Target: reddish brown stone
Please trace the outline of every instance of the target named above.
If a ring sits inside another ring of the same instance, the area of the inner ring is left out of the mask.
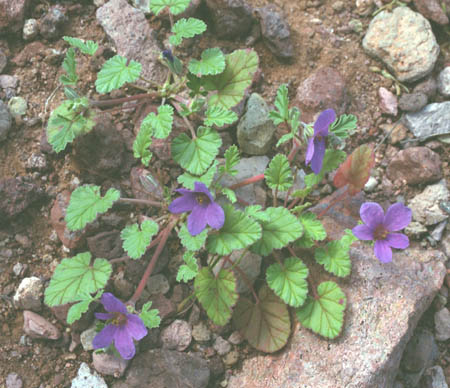
[[[417,9],[424,17],[444,26],[450,22],[447,16],[444,12],[438,0],[414,0],[414,3]]]
[[[23,329],[26,334],[33,338],[40,338],[56,340],[60,338],[61,334],[57,327],[52,324],[41,316],[31,311],[25,310],[23,314],[24,318],[24,325]]]
[[[29,0],[0,0],[0,32],[17,32],[21,30],[23,26],[24,15],[29,3]]]

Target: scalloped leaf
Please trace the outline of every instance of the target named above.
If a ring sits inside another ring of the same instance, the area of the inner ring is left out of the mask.
[[[133,156],[138,159],[140,158],[143,165],[148,167],[151,159],[153,155],[149,148],[152,143],[152,139],[153,129],[151,126],[141,126],[139,132],[135,139],[133,143]]]
[[[225,325],[231,317],[232,312],[232,308],[238,299],[238,295],[236,291],[236,281],[233,272],[223,269],[222,268],[216,277],[209,268],[202,268],[199,272],[194,283],[195,294],[210,319],[217,325]]]
[[[111,188],[107,191],[104,197],[101,197],[100,192],[100,187],[92,185],[83,185],[74,190],[71,195],[69,204],[67,208],[65,219],[68,229],[72,231],[78,230],[84,228],[86,224],[94,220],[99,213],[103,213],[112,207],[113,203],[119,199],[120,193],[118,190]]]
[[[198,77],[209,75],[215,75],[220,74],[224,71],[225,67],[225,56],[219,48],[210,48],[203,51],[201,55],[201,60],[192,59],[188,64],[188,68],[190,72]]]
[[[259,223],[246,216],[243,212],[237,210],[231,205],[225,204],[223,208],[225,215],[225,221],[223,226],[220,230],[212,232],[208,237],[206,247],[210,253],[222,255],[228,255],[234,250],[246,248],[258,240],[261,236],[261,227]]]
[[[193,251],[197,251],[201,249],[204,245],[208,234],[208,229],[204,229],[201,233],[193,237],[189,232],[187,228],[186,223],[183,223],[180,228],[178,235],[183,246],[188,250]]]
[[[320,284],[317,289],[317,298],[308,297],[304,305],[296,310],[296,315],[298,319],[303,326],[324,337],[329,338],[334,338],[338,336],[342,330],[344,318],[344,313],[346,306],[346,296],[336,283],[331,281],[327,281]]]
[[[198,272],[198,267],[197,260],[194,256],[195,252],[188,251],[183,255],[183,259],[185,263],[180,266],[177,274],[176,279],[179,283],[181,281],[186,282],[191,280],[197,276]]]
[[[157,233],[159,228],[157,223],[152,220],[148,219],[144,220],[140,226],[136,223],[126,226],[122,231],[120,235],[123,242],[123,248],[127,253],[130,258],[134,259],[138,259],[143,256],[146,251],[148,246],[150,243],[153,236]]]
[[[342,139],[349,137],[353,133],[357,126],[357,116],[350,114],[351,115],[344,114],[340,115],[330,126],[328,130],[338,137]]]
[[[288,120],[289,118],[289,104],[288,89],[286,84],[281,84],[278,89],[274,104],[276,109],[269,112],[269,118],[273,121],[276,126]]]
[[[128,62],[127,58],[119,55],[115,55],[104,63],[100,71],[97,76],[97,79],[95,83],[97,92],[103,94],[122,87],[126,83],[133,82],[138,79],[142,69],[142,65],[134,60]]]
[[[150,0],[149,9],[157,16],[164,8],[168,7],[170,12],[174,15],[177,15],[183,12],[188,6],[191,0]]]
[[[317,220],[317,216],[313,213],[307,212],[303,213],[299,216],[299,220],[302,224],[304,229],[304,233],[302,237],[296,242],[296,245],[302,247],[309,248],[313,246],[315,241],[322,241],[326,238],[327,234],[325,229],[321,221]],[[292,211],[297,210],[296,208]]]
[[[150,309],[152,304],[152,302],[150,301],[145,303],[142,307],[141,312],[139,315],[144,324],[147,328],[152,329],[160,326],[161,319],[159,316],[159,310],[157,309]]]
[[[189,19],[182,18],[175,23],[170,31],[174,34],[169,37],[169,41],[172,45],[176,46],[181,44],[183,39],[187,38],[191,38],[197,35],[201,34],[206,30],[207,26],[202,20],[195,18],[187,18]]]
[[[308,269],[301,260],[295,257],[289,257],[280,265],[279,263],[275,263],[268,267],[266,274],[267,285],[287,304],[294,307],[299,307],[305,302],[308,291],[308,285],[306,279],[308,275]]]
[[[224,154],[225,160],[225,165],[219,167],[219,172],[223,174],[228,174],[233,176],[237,174],[238,170],[234,169],[234,167],[238,165],[240,160],[239,150],[237,146],[236,145],[232,145],[226,150]]]
[[[96,258],[94,262],[91,266],[91,255],[88,251],[69,258],[63,259],[56,268],[49,285],[45,291],[45,303],[50,307],[80,301],[80,295],[95,293],[105,287],[110,277],[112,270],[112,266],[106,259]]]
[[[236,328],[241,332],[243,336],[254,348],[267,353],[271,353],[279,350],[287,344],[291,329],[291,325],[289,313],[287,307],[267,286],[263,286],[258,292],[259,303],[255,304],[246,298],[240,298],[233,314],[233,322]]]
[[[292,186],[293,182],[293,178],[289,162],[286,156],[282,154],[277,154],[270,162],[268,167],[265,171],[264,174],[268,187],[274,190],[278,189],[280,191],[286,191]]]
[[[172,129],[173,119],[173,107],[169,105],[165,104],[158,107],[158,113],[156,116],[154,112],[150,112],[143,120],[141,124],[141,129],[150,126],[153,130],[153,137],[160,139],[163,139],[168,137]]]
[[[215,160],[211,166],[204,174],[200,176],[196,176],[186,172],[179,176],[177,179],[178,182],[188,189],[193,190],[195,186],[195,182],[202,182],[208,187],[210,186],[217,171],[218,160]]]
[[[69,325],[73,324],[75,321],[79,320],[84,313],[88,311],[91,302],[99,299],[103,295],[103,290],[99,290],[94,297],[87,293],[83,293],[79,297],[79,301],[71,306],[68,311],[66,320]]]
[[[69,48],[66,53],[65,57],[63,61],[62,66],[66,73],[65,75],[61,75],[59,79],[62,84],[67,85],[76,85],[78,78],[76,71],[75,51],[73,48]]]
[[[238,117],[236,113],[230,110],[225,109],[221,106],[213,106],[206,109],[204,123],[207,126],[211,126],[215,125],[220,128],[227,124],[231,124],[236,121]]]
[[[95,42],[91,40],[87,40],[85,41],[81,39],[72,37],[65,36],[62,38],[72,46],[77,48],[84,54],[90,55],[93,56],[96,52],[98,48],[98,44]]]

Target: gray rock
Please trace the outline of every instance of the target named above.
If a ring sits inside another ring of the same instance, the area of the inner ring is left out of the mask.
[[[91,327],[83,331],[80,335],[80,341],[82,346],[85,351],[89,351],[94,349],[92,342],[94,338],[97,334],[96,328],[95,326],[91,326]]]
[[[356,0],[355,4],[356,6],[356,13],[362,16],[367,16],[372,12],[374,5],[374,1],[372,0]]]
[[[61,334],[57,327],[52,324],[47,320],[41,316],[31,311],[26,310],[23,312],[24,322],[24,327],[23,325],[24,332],[32,338],[43,339],[47,339],[56,340],[60,338]]]
[[[23,29],[22,35],[24,40],[28,41],[31,40],[36,37],[39,32],[39,28],[38,23],[36,19],[30,18],[32,19],[27,19],[24,24]]]
[[[244,340],[240,332],[239,331],[235,331],[229,336],[228,341],[232,344],[237,345],[241,344]]]
[[[206,388],[209,382],[210,374],[206,360],[184,353],[162,349],[156,349],[143,353],[139,354],[133,361],[132,365],[127,372],[125,381],[115,382],[111,388],[164,388],[168,387],[173,388]]]
[[[163,343],[163,347],[167,349],[172,350],[184,351],[188,347],[191,342],[192,338],[192,332],[191,325],[187,322],[183,320],[174,320],[169,326],[162,330],[161,335],[161,339]]]
[[[109,260],[115,258],[119,258],[125,254],[122,245],[123,242],[120,237],[120,231],[116,230],[101,232],[93,236],[86,239],[90,251],[94,257],[104,258]]]
[[[148,279],[146,284],[146,288],[149,293],[150,296],[153,295],[160,293],[162,294],[166,294],[170,289],[170,285],[166,277],[162,274],[158,274],[153,276],[152,276]]]
[[[211,338],[211,332],[204,322],[201,322],[193,326],[192,331],[192,336],[195,341],[202,342],[206,342],[210,340]]]
[[[449,20],[444,11],[439,0],[414,0],[414,3],[418,11],[425,17],[439,24],[444,25],[448,24]]]
[[[29,277],[22,280],[14,296],[14,303],[16,307],[20,309],[26,310],[41,311],[41,299],[43,295],[43,286],[42,282],[39,278],[35,277]]]
[[[5,69],[8,62],[8,59],[6,55],[2,49],[0,47],[0,73],[1,75],[4,69]]]
[[[256,12],[260,20],[261,32],[264,42],[269,49],[275,56],[286,59],[292,58],[294,54],[293,44],[291,38],[289,25],[286,20],[281,9],[274,4],[270,4],[262,8],[257,9]]]
[[[55,6],[50,8],[48,12],[41,20],[39,26],[39,30],[41,35],[46,39],[51,40],[56,39],[62,36],[63,28],[66,24],[68,20],[64,9],[58,6]]]
[[[0,88],[5,89],[16,89],[18,85],[19,80],[18,77],[4,74],[0,76]]]
[[[411,208],[412,212],[413,220],[420,222],[425,225],[434,225],[445,220],[450,216],[442,210],[439,205],[440,202],[448,200],[449,196],[449,192],[447,188],[445,180],[442,180],[438,183],[433,185],[427,186],[423,192],[415,196],[410,202],[408,206]]]
[[[367,182],[364,187],[364,191],[370,192],[374,191],[378,184],[378,182],[376,178],[372,176],[370,176]]]
[[[408,343],[403,354],[401,364],[402,369],[407,372],[420,372],[420,376],[426,368],[430,367],[439,355],[439,350],[432,333],[426,330],[422,331],[417,331]]]
[[[109,388],[104,380],[104,379],[95,372],[92,372],[87,364],[83,362],[80,366],[77,376],[73,379],[71,384],[71,388]]]
[[[444,257],[441,252],[411,248],[406,251],[396,251],[393,262],[387,265],[381,263],[373,256],[373,248],[360,242],[349,250],[353,268],[349,279],[340,285],[347,296],[348,309],[346,313],[342,335],[335,341],[325,341],[300,325],[296,325],[287,349],[276,357],[259,354],[243,361],[242,368],[230,377],[228,388],[248,387],[257,388],[277,388],[285,386],[291,388],[311,387],[330,388],[342,387],[357,388],[391,387],[395,380],[402,354],[422,314],[427,310],[443,282],[446,270],[443,263]],[[336,209],[323,218],[330,239],[338,238],[344,227],[353,227],[356,223],[356,219],[350,222],[349,218]],[[358,215],[359,206],[353,206],[351,214]]]
[[[20,117],[26,114],[27,108],[27,101],[22,97],[13,97],[8,101],[8,106],[10,110],[11,115],[14,117]]]
[[[117,48],[117,53],[131,60],[132,59],[142,64],[142,76],[157,83],[163,83],[165,78],[166,72],[165,68],[158,62],[158,58],[161,51],[157,43],[154,32],[150,27],[145,17],[144,13],[131,6],[124,0],[111,0],[97,10],[96,14],[97,19],[104,29],[107,35]]]
[[[429,137],[439,135],[450,134],[450,101],[445,101],[447,102],[433,103],[428,105],[420,111],[415,113],[409,113],[404,116],[404,122],[408,129],[413,133],[415,137],[423,140]]]
[[[396,116],[398,112],[398,104],[397,97],[391,92],[385,88],[384,87],[380,87],[378,91],[378,93],[380,101],[380,107],[383,112],[390,115]]]
[[[437,89],[437,84],[436,80],[432,77],[430,77],[420,82],[414,87],[413,92],[414,93],[424,93],[429,98],[431,98],[435,96]]]
[[[113,354],[107,353],[99,353],[95,352],[92,354],[93,360],[93,365],[96,371],[104,375],[108,375],[118,377],[116,378],[123,376],[128,365],[131,360],[126,360]]]
[[[13,272],[17,277],[21,276],[24,272],[26,268],[24,264],[20,263],[16,263],[13,267]]]
[[[433,69],[439,54],[439,46],[433,33],[429,22],[421,15],[413,11],[408,7],[397,7],[392,12],[384,11],[380,12],[371,22],[362,43],[364,49],[368,54],[377,58],[384,62],[387,66],[394,74],[399,81],[404,82],[409,82],[421,79],[430,73]]]
[[[22,388],[23,384],[22,380],[18,374],[16,373],[10,373],[6,378],[5,384],[6,382],[6,388]]]
[[[144,13],[144,14],[149,15],[153,12],[150,11],[149,5],[149,1],[145,0],[132,0],[132,2],[133,6]],[[103,5],[105,4],[100,4]]]
[[[423,93],[418,92],[416,93],[406,93],[401,96],[399,100],[398,105],[400,109],[406,112],[415,112],[420,110],[425,107],[428,101],[427,95]]]
[[[441,247],[443,252],[449,260],[450,258],[450,231],[447,231],[447,232],[444,236],[441,242]],[[450,282],[447,284],[450,285]],[[450,279],[450,276],[449,277]]]
[[[435,323],[436,341],[447,341],[450,337],[450,312],[447,308],[443,308],[435,313],[434,318]]]
[[[446,220],[437,225],[432,231],[430,234],[430,235],[434,240],[438,242],[439,241],[442,239],[443,233],[447,225],[448,221]]]
[[[239,352],[235,350],[232,350],[223,357],[223,361],[226,366],[230,367],[235,364],[239,361]],[[253,385],[253,386],[257,387],[254,385]]]
[[[450,97],[450,66],[446,66],[440,73],[437,79],[437,87],[440,94],[446,97]]]
[[[24,17],[24,15],[30,3],[30,0],[4,0],[0,2],[0,34],[5,32],[12,33],[18,32],[22,29]]]
[[[448,386],[444,372],[441,366],[437,365],[427,369],[423,378],[423,388],[448,388]]]
[[[218,336],[215,340],[213,346],[213,347],[220,356],[223,356],[230,352],[232,348],[230,343],[224,339],[220,336]]]
[[[12,125],[12,119],[11,115],[7,106],[4,102],[0,100],[0,142],[4,141],[7,137]]]
[[[242,151],[251,155],[264,155],[270,148],[276,128],[272,121],[268,116],[269,110],[270,110],[264,99],[258,93],[252,93],[247,102],[246,110],[237,127],[237,136],[239,145]]]

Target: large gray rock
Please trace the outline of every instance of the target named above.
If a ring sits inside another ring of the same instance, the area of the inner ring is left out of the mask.
[[[420,222],[426,225],[433,225],[445,220],[450,216],[438,205],[443,202],[448,201],[449,197],[449,191],[447,187],[445,179],[436,184],[427,186],[423,192],[415,196],[410,202],[408,206],[411,208],[413,220]]]
[[[33,277],[24,278],[19,285],[14,296],[14,301],[15,307],[20,309],[27,310],[32,310],[38,312],[41,310],[41,301],[43,294],[43,283],[38,277],[32,276]]]
[[[342,335],[336,340],[328,341],[315,335],[310,331],[297,324],[292,336],[289,347],[275,356],[259,354],[244,361],[241,369],[229,380],[228,388],[276,388],[284,387],[295,388],[334,388],[338,387],[357,388],[392,387],[403,352],[422,314],[426,311],[443,282],[445,275],[444,255],[439,251],[411,248],[405,251],[395,251],[392,264],[383,264],[374,257],[373,248],[366,244],[358,243],[349,251],[353,265],[350,278],[340,284],[349,299]],[[335,220],[325,216],[324,220],[329,236],[333,238],[342,233],[343,227],[355,225],[357,221],[349,222],[349,217],[336,211],[331,211]]]
[[[365,50],[368,54],[377,58],[384,62],[388,67],[401,82],[411,82],[422,78],[429,74],[433,69],[439,54],[439,46],[433,33],[429,22],[420,14],[413,11],[407,7],[397,7],[392,12],[384,11],[378,14],[371,22],[362,43]]]
[[[107,35],[117,48],[117,53],[129,59],[132,59],[142,64],[142,76],[157,83],[163,83],[166,73],[165,68],[157,61],[161,50],[158,46],[154,32],[150,27],[143,12],[138,10],[130,5],[124,0],[111,0],[98,9],[96,13],[97,19],[104,29]]]
[[[404,116],[404,122],[408,129],[413,133],[416,138],[420,138],[422,140],[432,136],[448,134],[450,133],[450,101],[438,103],[433,103],[426,106],[420,111],[413,113],[409,113]]]
[[[438,87],[439,93],[446,97],[450,97],[450,66],[446,66],[439,74],[438,79]]]
[[[2,101],[0,99],[0,142],[4,141],[7,137],[12,125],[12,118],[7,105]]]
[[[80,366],[77,376],[72,380],[71,388],[109,388],[104,380],[104,379],[95,372],[92,373],[88,365],[83,362]]]

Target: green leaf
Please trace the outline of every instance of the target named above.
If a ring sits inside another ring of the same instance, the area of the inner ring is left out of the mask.
[[[327,235],[326,231],[321,222],[322,221],[317,220],[317,217],[314,213],[308,212],[300,214],[299,220],[302,224],[304,229],[304,233],[300,240],[296,242],[296,245],[302,247],[309,248],[313,246],[315,241],[321,241],[325,239]]]
[[[181,281],[186,282],[191,280],[197,276],[198,272],[198,266],[196,258],[194,256],[195,252],[191,252],[187,251],[183,256],[184,264],[180,266],[177,275],[176,279],[179,283]]]
[[[122,230],[121,234],[121,238],[123,241],[123,248],[127,253],[130,258],[135,259],[139,259],[145,253],[147,248],[150,243],[152,238],[158,231],[158,224],[152,220],[146,219],[148,220],[143,221],[140,229],[137,223],[127,226]]]
[[[197,133],[197,138],[193,139],[190,138],[184,133],[173,139],[171,149],[173,159],[189,172],[195,175],[199,175],[205,172],[217,155],[222,142],[221,138],[218,132],[208,127],[199,127]]]
[[[245,207],[244,211],[245,215],[246,215],[257,220],[263,221],[267,221],[270,219],[269,218],[268,214],[266,214],[261,205],[251,205],[246,207]]]
[[[319,174],[309,174],[305,176],[305,183],[307,187],[311,187],[321,182],[324,178],[325,174],[334,170],[339,167],[340,164],[344,161],[346,157],[346,152],[339,150],[333,150],[327,149],[323,161],[323,165],[321,170]]]
[[[151,126],[141,126],[140,130],[133,143],[133,156],[138,159],[141,158],[141,162],[146,166],[148,166],[153,155],[149,148],[152,143],[152,139],[153,129]]]
[[[82,314],[88,311],[90,303],[95,300],[99,299],[103,293],[103,290],[99,290],[94,297],[87,293],[83,293],[79,297],[79,301],[71,306],[68,311],[67,316],[67,323],[70,325],[81,318]]]
[[[264,210],[268,217],[268,221],[261,221],[262,231],[262,238],[251,247],[252,251],[261,255],[266,256],[271,253],[273,249],[280,249],[286,246],[291,242],[302,236],[303,228],[301,224],[294,215],[291,214],[286,208],[280,207],[271,207]]]
[[[279,146],[294,138],[294,135],[292,133],[288,133],[288,134],[283,135],[278,141],[276,145],[276,147],[280,147]]]
[[[188,64],[188,68],[190,72],[198,77],[208,75],[215,75],[220,74],[224,71],[226,63],[225,62],[225,56],[219,48],[210,48],[203,51],[201,55],[201,60],[192,59]]]
[[[329,130],[331,132],[338,137],[342,139],[349,137],[353,133],[357,126],[357,117],[351,114],[349,115],[343,114],[336,119],[335,122],[330,125]]]
[[[238,297],[236,290],[236,280],[232,272],[222,268],[216,277],[209,268],[202,268],[195,279],[194,284],[195,294],[210,319],[217,325],[224,325],[229,321],[232,312],[231,309],[237,301]]]
[[[225,204],[223,208],[225,215],[225,221],[223,226],[220,230],[210,234],[208,237],[206,247],[210,253],[222,255],[228,255],[234,250],[245,248],[257,241],[261,236],[261,226],[253,220],[240,211],[236,210],[232,205]]]
[[[305,302],[308,291],[308,284],[306,280],[308,273],[308,269],[301,260],[295,257],[291,257],[286,259],[282,265],[275,263],[268,267],[266,274],[267,285],[287,304],[294,307],[299,307]]]
[[[236,145],[232,145],[226,150],[224,154],[225,158],[225,165],[219,168],[219,172],[223,174],[225,173],[233,176],[237,174],[238,170],[234,169],[235,166],[238,165],[240,160],[239,151],[238,147]]]
[[[174,15],[177,15],[183,12],[188,6],[191,0],[150,0],[150,10],[157,16],[164,8],[169,7],[169,11]]]
[[[216,159],[206,173],[200,176],[195,176],[186,172],[181,175],[176,180],[186,188],[193,190],[196,182],[202,182],[208,187],[210,186],[215,175],[217,170],[218,161]]]
[[[50,307],[78,301],[80,300],[80,295],[88,294],[92,294],[105,287],[112,271],[112,267],[108,260],[97,258],[91,266],[91,255],[88,251],[69,258],[63,259],[56,268],[49,285],[45,291],[45,303]]]
[[[161,320],[158,314],[160,314],[159,313],[158,309],[150,309],[152,304],[152,302],[150,301],[145,303],[142,307],[141,313],[139,315],[144,324],[147,328],[151,329],[159,327]]]
[[[286,84],[282,84],[278,89],[274,104],[276,109],[269,112],[269,118],[273,121],[276,126],[288,120],[289,118],[289,107],[288,109],[289,102],[288,93],[288,89]]]
[[[350,230],[347,229],[343,237],[339,240],[328,242],[324,248],[319,248],[315,250],[315,260],[320,264],[324,266],[325,270],[337,276],[342,277],[348,276],[351,271],[351,262],[349,252],[350,245],[357,239]]]
[[[72,37],[65,36],[62,38],[72,46],[77,48],[84,54],[90,55],[93,56],[96,52],[98,48],[98,44],[91,40],[84,41],[84,40]]]
[[[67,228],[72,231],[84,228],[86,224],[92,221],[96,218],[98,213],[103,213],[112,207],[113,203],[119,199],[120,193],[118,190],[111,188],[107,191],[104,197],[101,197],[100,192],[100,187],[92,185],[84,185],[75,189],[70,196],[70,201],[66,213],[65,220],[67,224]]]
[[[71,143],[78,136],[87,133],[95,126],[95,111],[88,109],[83,112],[79,112],[74,109],[75,104],[82,103],[80,100],[88,100],[85,98],[81,98],[74,100],[64,100],[51,114],[46,128],[48,141],[56,152],[60,152],[66,148],[67,144]]]
[[[185,223],[183,223],[180,228],[178,235],[182,244],[187,250],[192,251],[198,251],[204,246],[208,233],[207,229],[205,229],[199,234],[193,237],[189,232]]]
[[[204,76],[204,88],[209,91],[216,91],[216,93],[211,94],[208,100],[208,106],[220,105],[226,109],[229,109],[236,105],[243,99],[246,89],[251,85],[254,75],[258,68],[258,57],[255,51],[251,49],[241,49],[225,56],[226,68],[221,74],[210,76]]]
[[[231,124],[237,120],[238,118],[235,112],[224,108],[220,106],[213,106],[206,109],[204,123],[207,126],[211,126],[215,125],[218,127],[222,127],[227,124]]]
[[[291,128],[291,132],[294,136],[295,135],[297,134],[300,123],[300,112],[298,108],[294,107],[289,110],[289,116],[288,123]]]
[[[310,329],[314,332],[328,338],[334,338],[338,336],[342,329],[344,317],[344,313],[346,306],[346,297],[337,284],[331,281],[320,283],[317,289],[317,298],[308,297],[306,303],[301,307],[296,310],[296,315],[301,324],[305,327]]]
[[[78,78],[76,71],[75,51],[73,48],[69,48],[66,53],[62,66],[65,71],[68,74],[60,76],[60,82],[65,85],[76,85]]]
[[[263,286],[258,292],[259,303],[255,304],[246,298],[240,298],[233,314],[233,323],[247,341],[254,347],[259,350],[267,353],[271,353],[280,350],[288,341],[291,329],[291,325],[289,313],[287,307],[267,286]]]
[[[289,162],[286,156],[282,154],[277,154],[271,161],[269,165],[264,174],[268,187],[272,189],[277,189],[280,191],[287,191],[291,187],[293,183],[293,179],[290,167]]]
[[[171,32],[174,34],[169,37],[169,41],[172,45],[177,46],[181,44],[183,38],[191,38],[197,35],[201,34],[205,31],[207,27],[205,23],[201,20],[194,18],[187,18],[189,19],[182,18],[175,23],[172,28]]]
[[[95,83],[97,92],[104,94],[121,87],[126,83],[136,81],[139,77],[142,68],[141,64],[133,60],[132,60],[127,64],[128,59],[120,55],[116,55],[104,63],[98,75]]]
[[[141,124],[141,129],[144,128],[151,127],[153,130],[153,136],[159,139],[163,139],[168,137],[172,129],[173,119],[173,107],[169,105],[165,104],[158,107],[158,113],[156,116],[154,112],[149,113],[143,120]]]
[[[234,191],[228,188],[222,188],[221,190],[224,195],[228,198],[231,203],[235,203],[237,200],[236,195]]]

